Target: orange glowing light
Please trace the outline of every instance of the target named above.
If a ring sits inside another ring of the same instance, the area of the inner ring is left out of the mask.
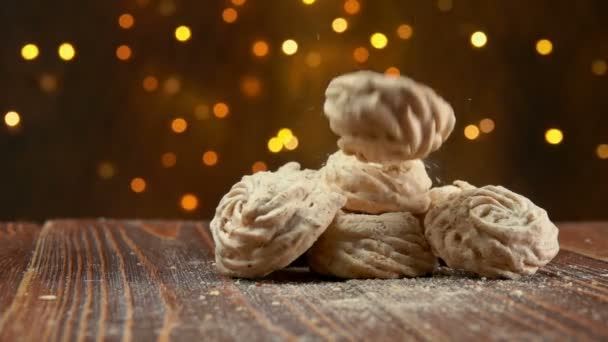
[[[369,50],[364,47],[358,47],[353,51],[353,56],[354,60],[358,63],[364,63],[368,60],[369,56]]]
[[[180,134],[186,131],[188,124],[186,120],[182,118],[175,118],[175,119],[171,121],[171,127],[172,131],[178,134]]]
[[[181,208],[186,211],[193,211],[198,208],[199,202],[197,196],[193,194],[186,194],[181,197],[180,204]]]
[[[131,179],[130,186],[132,191],[136,193],[141,193],[145,191],[147,186],[146,182],[143,178],[139,177],[138,177]]]
[[[168,153],[164,153],[161,157],[161,162],[162,166],[166,168],[170,168],[175,166],[177,161],[177,157],[175,153],[171,152],[166,152]]]
[[[265,162],[261,161],[255,161],[257,162],[253,163],[252,168],[251,168],[253,173],[261,172],[269,170],[268,169],[267,165]]]
[[[259,40],[255,42],[254,43],[252,47],[252,52],[255,56],[259,57],[263,57],[269,54],[269,47],[268,43],[262,40]]]
[[[116,54],[117,58],[123,61],[129,60],[131,58],[132,54],[132,52],[131,48],[127,45],[120,45],[116,50]]]
[[[204,153],[202,157],[203,164],[207,166],[213,166],[217,164],[218,162],[219,157],[217,153],[212,150],[211,150],[204,152]]]
[[[222,12],[222,16],[223,20],[227,23],[233,23],[237,20],[238,16],[238,12],[233,8],[227,8]]]
[[[120,27],[124,29],[129,29],[133,27],[135,22],[134,18],[131,14],[127,13],[120,15],[118,21]]]
[[[222,102],[217,102],[213,107],[213,112],[216,117],[222,119],[220,118],[225,118],[229,113],[229,108],[227,104]]]
[[[154,91],[158,88],[159,82],[157,78],[153,76],[150,75],[145,77],[142,83],[143,87],[145,91],[150,92]]]
[[[346,0],[343,7],[344,7],[345,12],[351,15],[355,15],[356,14],[360,11],[360,6],[361,8],[359,1],[355,0]]]

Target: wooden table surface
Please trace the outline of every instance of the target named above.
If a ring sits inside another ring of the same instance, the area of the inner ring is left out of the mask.
[[[16,223],[0,224],[0,341],[107,341],[292,340],[469,340],[473,339],[506,340],[520,339],[573,340],[608,340],[608,223],[560,223],[561,253],[536,275],[517,280],[486,280],[441,268],[435,276],[415,279],[343,281],[316,276],[303,268],[291,268],[260,280],[235,280],[218,275],[214,269],[212,240],[206,222],[83,220],[49,221],[42,226]]]

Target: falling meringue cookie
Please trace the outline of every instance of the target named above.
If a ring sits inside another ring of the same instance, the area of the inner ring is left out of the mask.
[[[382,74],[370,71],[359,71],[335,77],[327,87],[324,111],[329,120],[332,131],[340,136],[338,146],[347,154],[354,155],[364,161],[383,163],[393,163],[415,159],[421,159],[438,149],[449,136],[455,125],[453,108],[430,88],[405,77],[388,77]]]

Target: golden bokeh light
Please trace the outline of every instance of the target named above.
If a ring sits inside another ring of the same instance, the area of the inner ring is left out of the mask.
[[[331,25],[333,30],[338,33],[342,33],[346,31],[348,27],[348,21],[345,19],[341,17],[338,17],[333,20]]]
[[[493,120],[489,118],[485,118],[480,121],[479,126],[481,132],[486,134],[492,132],[495,128],[495,124]]]
[[[257,97],[261,94],[262,90],[262,84],[258,77],[252,76],[246,76],[241,79],[240,85],[240,89],[243,94],[247,97],[253,98]]]
[[[397,67],[391,66],[392,67],[387,68],[384,73],[387,76],[393,77],[397,77],[400,76],[400,71]]]
[[[143,79],[142,85],[145,91],[150,92],[157,90],[159,83],[158,79],[154,76],[151,75],[147,76]]]
[[[480,48],[484,47],[487,43],[488,39],[486,34],[482,31],[476,31],[471,35],[470,39],[470,43],[476,48]]]
[[[116,173],[116,169],[113,163],[105,161],[106,162],[102,162],[98,165],[97,172],[98,176],[102,179],[106,180],[110,179],[114,177]]]
[[[197,209],[199,204],[199,201],[196,195],[192,194],[185,194],[181,197],[180,202],[180,206],[183,210],[188,211],[193,211]]]
[[[175,13],[176,9],[177,9],[174,0],[162,0],[158,1],[158,9],[159,13],[163,16],[169,16]]]
[[[222,19],[227,23],[234,23],[238,18],[238,12],[233,8],[226,8],[222,13]]]
[[[54,75],[46,73],[43,73],[40,78],[39,81],[40,88],[44,91],[48,93],[51,93],[56,91],[58,87],[58,81],[56,77]]]
[[[210,113],[209,106],[205,104],[198,104],[194,109],[194,114],[197,119],[201,120],[205,120],[209,118],[210,117]]]
[[[21,120],[20,114],[15,111],[8,111],[4,116],[4,120],[5,124],[9,127],[16,127],[20,124]]]
[[[177,157],[175,153],[171,152],[167,152],[161,155],[161,163],[163,167],[167,168],[171,168],[175,166],[177,161]]]
[[[186,42],[191,39],[191,34],[192,36],[191,30],[188,26],[184,25],[183,25],[176,27],[174,34],[176,39],[181,42]]]
[[[65,61],[68,61],[73,60],[76,54],[76,51],[74,47],[71,43],[66,43],[61,44],[58,49],[58,54],[61,59]]]
[[[263,57],[269,54],[269,47],[268,43],[262,40],[258,40],[257,42],[256,40],[252,46],[252,53],[257,57]]]
[[[273,137],[268,141],[267,146],[269,151],[273,153],[277,153],[281,151],[283,147],[283,143],[280,138],[276,137]]]
[[[130,185],[131,190],[136,193],[141,193],[145,191],[147,186],[146,182],[143,178],[139,177],[136,177],[131,180]]]
[[[388,38],[382,33],[377,32],[377,33],[372,34],[370,38],[370,42],[373,47],[377,49],[383,49],[387,46],[388,42]]]
[[[358,47],[353,51],[353,56],[354,60],[358,63],[364,63],[368,60],[369,56],[369,50],[364,47]]]
[[[591,70],[594,75],[600,76],[605,75],[608,70],[608,65],[606,61],[602,59],[597,59],[592,62],[591,66]]]
[[[288,150],[295,150],[299,145],[299,139],[295,136],[291,136],[289,140],[286,142],[284,142],[284,147]]]
[[[314,4],[316,0],[302,0],[302,4],[303,3],[306,5],[310,5]]]
[[[261,172],[269,170],[268,169],[268,167],[266,163],[262,161],[257,161],[253,163],[251,169],[253,173]]]
[[[321,54],[313,51],[306,54],[305,62],[309,67],[314,68],[320,66],[322,59]]]
[[[345,12],[351,15],[355,15],[355,14],[359,13],[361,7],[359,1],[355,0],[346,0],[344,3],[343,7]]]
[[[213,166],[217,164],[219,158],[218,153],[212,150],[211,150],[204,152],[202,158],[203,164],[207,166]]]
[[[596,153],[598,158],[601,159],[608,159],[608,144],[599,144],[596,149]]]
[[[135,23],[134,17],[130,14],[129,13],[125,13],[121,15],[120,14],[118,21],[120,27],[124,29],[129,29],[133,27]]]
[[[231,0],[232,4],[236,6],[241,6],[245,4],[246,2],[246,0]]]
[[[287,55],[293,55],[297,52],[298,48],[298,45],[296,41],[292,39],[287,39],[289,40],[285,40],[282,44],[282,51]]]
[[[474,140],[478,138],[480,133],[479,128],[475,125],[467,125],[464,130],[464,135],[467,139],[472,140]]]
[[[438,9],[442,12],[448,12],[452,9],[453,5],[453,1],[451,0],[437,0],[437,5]]]
[[[169,95],[174,95],[178,93],[181,89],[181,81],[176,77],[172,76],[165,80],[163,87],[164,92]]]
[[[132,51],[131,48],[127,45],[120,45],[116,50],[116,56],[119,60],[126,61],[130,59],[132,55]]]
[[[171,121],[171,130],[177,134],[180,134],[186,131],[188,125],[187,121],[183,118],[176,118]]]
[[[37,45],[30,43],[25,45],[21,48],[21,55],[24,60],[32,60],[36,59],[39,55],[39,49]]]
[[[553,45],[551,41],[547,39],[541,39],[537,41],[536,46],[536,51],[541,55],[550,55],[553,49]]]
[[[226,103],[220,102],[217,103],[213,105],[213,112],[216,117],[222,119],[220,118],[225,118],[229,113],[230,112],[229,107]]]
[[[413,29],[410,25],[406,24],[401,24],[403,25],[398,26],[397,31],[396,29],[397,34],[400,39],[407,40],[411,38],[413,34]]]
[[[554,128],[549,128],[545,133],[545,139],[547,143],[554,145],[560,144],[563,140],[563,133],[560,129]]]
[[[281,128],[278,132],[277,136],[283,144],[285,144],[294,136],[292,130],[288,128]]]

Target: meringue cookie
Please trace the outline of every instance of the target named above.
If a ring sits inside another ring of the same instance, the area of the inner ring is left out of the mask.
[[[501,277],[514,279],[524,275],[534,274],[538,269],[553,259],[559,250],[557,227],[549,220],[546,211],[536,206],[528,199],[499,186],[484,186],[484,187],[463,191],[429,211],[425,219],[425,235],[435,254],[446,262],[448,266],[473,272],[485,277]]]
[[[331,191],[319,178],[317,172],[310,170],[300,170],[299,164],[291,162],[274,172],[261,172],[243,177],[222,199],[216,210],[215,216],[210,225],[215,245],[215,254],[216,266],[220,273],[231,276],[252,278],[264,276],[278,269],[285,267],[308,250],[317,238],[324,232],[346,200],[343,196]]]
[[[358,71],[334,78],[327,87],[324,111],[329,120],[332,131],[341,137],[337,144],[346,154],[353,155],[364,161],[386,163],[423,158],[440,147],[453,130],[455,123],[454,112],[450,105],[430,88],[405,77],[388,77],[379,73],[368,71]]]
[[[477,188],[465,181],[457,180],[453,182],[453,185],[447,185],[439,187],[431,188],[429,194],[431,201],[431,208],[435,207],[443,202],[456,195],[463,191]]]
[[[346,278],[396,278],[405,276],[412,277],[423,275],[432,272],[436,266],[436,259],[426,241],[419,221],[411,213],[398,212],[375,215],[340,213],[330,226],[307,253],[310,268],[314,271],[323,274]]]
[[[433,183],[428,176],[423,162],[419,160],[406,161],[398,164],[391,164],[387,165],[363,162],[352,156],[346,155],[342,151],[338,151],[329,157],[327,162],[321,172],[323,178],[334,190],[346,196],[347,200],[345,210],[374,214],[395,211],[406,211],[414,213],[422,213],[427,211],[430,204],[430,197],[428,191]]]

